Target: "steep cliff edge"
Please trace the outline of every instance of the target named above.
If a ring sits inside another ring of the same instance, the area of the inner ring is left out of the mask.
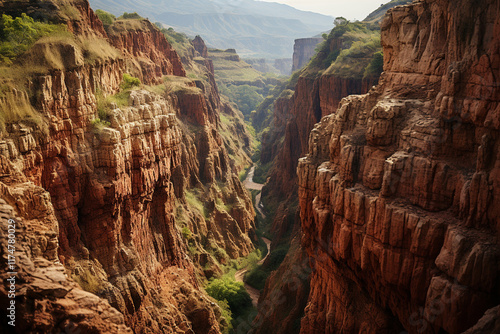
[[[402,330],[414,333],[460,333],[470,328],[469,333],[492,333],[498,331],[500,248],[498,244],[500,228],[499,128],[500,90],[497,79],[500,74],[500,1],[466,1],[425,0],[392,9],[381,22],[382,43],[384,52],[384,72],[379,85],[367,94],[345,98],[336,112],[323,118],[310,134],[308,156],[300,160],[298,168],[300,206],[303,235],[302,242],[311,259],[312,270],[309,299],[301,325],[301,333],[319,333],[360,332],[397,333]]]
[[[134,332],[177,333],[219,333],[220,310],[200,287],[197,272],[208,277],[226,259],[247,255],[253,248],[253,207],[236,174],[237,168],[231,160],[219,131],[220,104],[216,88],[202,82],[186,78],[180,59],[158,30],[147,21],[114,22],[119,27],[110,29],[109,37],[85,1],[53,2],[38,12],[55,14],[44,18],[59,17],[58,11],[70,13],[76,19],[64,20],[73,34],[58,40],[42,39],[12,66],[39,64],[45,66],[56,63],[61,66],[46,68],[42,73],[30,72],[26,93],[14,92],[47,120],[48,134],[43,134],[39,125],[23,119],[7,122],[0,144],[3,166],[1,185],[2,212],[20,222],[17,231],[21,261],[17,263],[23,276],[16,296],[18,332],[54,332],[73,328],[106,332],[126,332],[128,325]],[[124,73],[135,73],[146,83],[162,83],[158,86],[145,86],[141,89],[125,89]],[[18,12],[35,11],[36,4],[19,2]],[[92,58],[96,45],[110,51],[106,57]],[[2,304],[9,303],[4,285],[0,289]],[[27,222],[31,236],[27,236],[22,222]],[[101,104],[109,98],[113,100],[101,111]],[[84,43],[90,35],[95,44]],[[19,174],[19,181],[11,181],[14,174]],[[75,281],[83,288],[93,294],[81,291]],[[23,197],[32,200],[26,205]]]
[[[292,73],[303,68],[316,53],[315,49],[317,45],[323,41],[323,38],[303,38],[294,40],[294,49],[292,61],[293,65],[292,66]]]
[[[302,317],[309,290],[308,283],[310,270],[305,252],[299,245],[301,236],[298,202],[297,167],[298,159],[307,153],[309,133],[322,116],[333,113],[341,99],[350,94],[365,93],[377,82],[379,72],[366,72],[380,48],[377,44],[379,32],[362,23],[349,23],[332,29],[327,39],[318,48],[318,52],[304,69],[294,75],[274,103],[273,123],[268,132],[263,136],[260,165],[271,165],[268,180],[263,190],[263,202],[274,214],[270,233],[273,237],[271,251],[289,244],[290,252],[278,272],[286,274],[287,280],[283,281],[279,275],[271,275],[261,296],[259,315],[254,323],[255,333],[266,333],[270,331],[278,333],[298,333],[301,325],[296,319]],[[284,308],[283,300],[276,296],[287,296],[287,308]],[[300,264],[293,262],[300,258]],[[355,45],[363,45],[358,49]]]

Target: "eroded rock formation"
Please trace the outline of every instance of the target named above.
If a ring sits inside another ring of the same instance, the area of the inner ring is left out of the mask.
[[[219,333],[220,309],[202,290],[195,273],[203,266],[216,271],[218,263],[228,258],[215,259],[207,250],[218,249],[231,258],[247,255],[253,248],[254,227],[252,203],[235,173],[237,169],[229,156],[219,129],[220,100],[213,79],[207,82],[195,81],[182,77],[185,73],[178,56],[158,30],[147,21],[138,20],[131,30],[125,26],[110,30],[109,40],[121,53],[116,51],[119,56],[89,61],[77,46],[72,49],[76,56],[66,68],[48,69],[47,74],[32,75],[29,88],[33,93],[32,105],[48,120],[49,134],[44,136],[39,126],[24,122],[9,124],[0,144],[2,175],[0,182],[3,218],[14,217],[18,224],[20,278],[17,320],[24,325],[18,328],[20,332],[53,332],[75,328],[87,331],[112,332],[197,333]],[[174,83],[165,82],[166,92],[161,96],[145,90],[132,90],[125,107],[112,106],[106,127],[97,118],[98,91],[105,96],[119,91],[123,73],[136,71],[146,83],[159,83],[162,75],[170,75]],[[86,29],[69,28],[78,36],[108,37],[86,1],[55,3],[49,14],[64,5],[83,15],[77,20]],[[0,290],[2,306],[9,301],[3,284]],[[188,241],[180,231],[182,226],[193,232]],[[202,209],[193,210],[200,196]],[[195,255],[189,253],[188,243],[197,250]],[[3,248],[2,268],[7,254]],[[204,193],[187,198],[195,191]]]
[[[381,23],[382,43],[384,51],[384,72],[380,84],[365,95],[347,97],[333,114],[324,117],[310,134],[308,155],[300,160],[298,168],[303,244],[310,257],[313,270],[308,305],[301,323],[301,333],[334,333],[349,332],[398,333],[403,330],[413,333],[460,333],[468,329],[470,333],[492,333],[499,330],[498,322],[500,251],[498,243],[500,218],[500,153],[499,149],[500,89],[498,82],[500,75],[500,1],[468,1],[424,0],[390,10]]]
[[[325,40],[322,38],[303,38],[294,40],[294,49],[292,63],[293,63],[292,68],[292,73],[304,67],[315,54],[315,49],[318,44]]]

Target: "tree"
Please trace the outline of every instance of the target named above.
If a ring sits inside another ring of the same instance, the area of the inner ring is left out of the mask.
[[[335,27],[340,26],[346,25],[346,24],[350,22],[345,18],[343,17],[336,17],[334,21],[334,23]]]

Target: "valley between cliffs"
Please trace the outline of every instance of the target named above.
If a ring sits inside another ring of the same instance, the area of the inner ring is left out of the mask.
[[[18,54],[0,57],[0,274],[0,299],[2,332],[31,333],[249,333],[258,334],[373,333],[486,334],[500,331],[500,0],[439,0],[391,1],[389,11],[377,21],[339,23],[324,39],[310,63],[284,83],[272,78],[276,86],[255,113],[248,113],[263,141],[257,151],[243,114],[219,92],[213,58],[231,61],[231,72],[243,66],[234,50],[209,50],[199,35],[192,41],[173,31],[160,28],[136,14],[102,21],[84,0],[2,0],[0,13],[24,19],[24,24],[47,29]],[[258,314],[249,313],[232,324],[228,300],[210,298],[208,285],[218,279],[227,283],[227,267],[239,281],[247,270],[237,268],[238,260],[255,254],[262,231],[265,227],[267,254],[259,263],[261,289],[250,293]],[[253,182],[253,174],[268,178],[264,185]],[[248,189],[259,190],[255,205]],[[240,176],[257,160],[244,182]],[[7,31],[2,27],[2,48]],[[8,308],[15,301],[14,317]],[[256,223],[257,211],[264,221]]]

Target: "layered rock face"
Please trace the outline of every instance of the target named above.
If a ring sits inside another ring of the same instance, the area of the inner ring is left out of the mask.
[[[297,201],[298,203],[297,167],[298,159],[307,153],[309,135],[314,126],[322,117],[335,111],[342,98],[350,94],[366,93],[377,82],[379,78],[346,78],[333,75],[312,75],[307,67],[298,79],[293,91],[286,89],[275,102],[273,124],[271,130],[263,139],[261,158],[261,163],[275,162],[263,191],[264,198],[278,203],[271,229],[273,237],[272,249],[280,244],[292,242],[289,254],[277,272],[285,274],[288,279],[284,283],[279,273],[270,277],[262,294],[259,309],[259,314],[253,325],[255,333],[266,333],[271,331],[278,333],[298,333],[301,325],[294,319],[301,318],[309,291],[309,272],[308,257],[304,249],[298,246],[301,233]],[[333,38],[329,40],[330,52],[341,48],[339,39]],[[282,305],[281,295],[289,297]],[[328,55],[320,55],[321,60]]]
[[[492,333],[500,330],[498,318],[500,257],[499,237],[500,229],[500,153],[499,149],[500,89],[497,79],[500,75],[500,1],[465,1],[425,0],[392,9],[381,22],[382,43],[384,51],[384,73],[380,84],[365,95],[347,97],[333,114],[323,117],[310,134],[308,155],[300,160],[298,168],[301,217],[303,234],[302,243],[310,256],[312,268],[309,299],[301,325],[301,333],[398,333],[403,330],[412,333]]]
[[[145,83],[153,83],[164,75],[170,74],[178,76],[185,76],[186,74],[179,57],[176,52],[170,45],[162,33],[147,20],[118,20],[109,27],[107,32],[111,44],[126,55],[130,56],[129,58],[136,67],[137,76]]]
[[[201,289],[195,274],[197,265],[215,262],[205,250],[192,261],[188,254],[188,243],[180,232],[181,222],[192,231],[198,244],[202,239],[213,248],[221,248],[232,258],[247,255],[253,248],[253,210],[251,200],[241,185],[218,130],[219,99],[216,88],[181,77],[185,88],[162,96],[143,90],[131,90],[127,107],[114,108],[109,114],[109,126],[103,128],[97,121],[97,89],[106,95],[118,92],[123,73],[139,69],[145,82],[158,82],[162,75],[185,75],[178,56],[157,30],[148,21],[139,21],[144,28],[110,34],[110,41],[122,51],[122,57],[91,63],[86,61],[76,62],[64,70],[50,70],[48,74],[32,76],[30,89],[36,93],[33,104],[48,121],[50,134],[44,137],[38,128],[27,123],[10,124],[0,146],[2,158],[1,209],[6,218],[14,217],[18,224],[19,247],[23,249],[18,264],[22,282],[19,286],[17,321],[24,323],[19,332],[53,332],[73,329],[103,332],[140,332],[165,333],[219,333],[220,310]],[[188,190],[195,187],[205,190],[206,210],[194,212],[187,198]],[[7,302],[7,291],[3,285],[0,290],[2,305]],[[106,34],[103,30],[92,31],[92,24],[88,23],[86,34]],[[75,281],[83,288],[91,293],[81,291]]]
[[[323,38],[303,38],[294,40],[294,50],[292,63],[293,61],[292,69],[292,73],[304,67],[315,54],[315,50],[316,46],[324,40]]]

